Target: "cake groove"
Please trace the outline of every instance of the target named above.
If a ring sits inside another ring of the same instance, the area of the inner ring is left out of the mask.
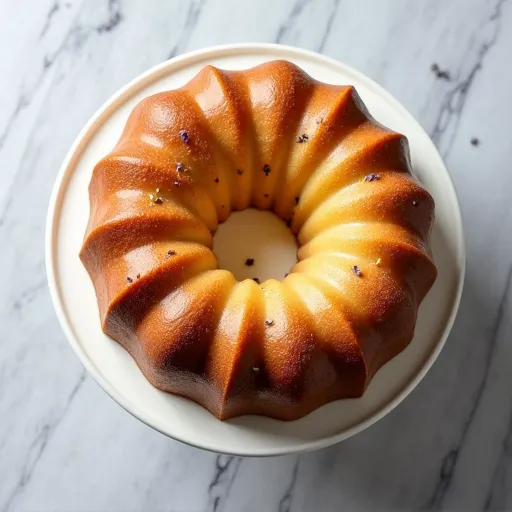
[[[131,272],[121,266],[121,274],[117,280],[108,281],[109,273],[117,274],[120,266],[116,265],[110,272],[106,271],[103,277],[109,286],[108,295],[109,300],[105,302],[102,313],[105,319],[108,315],[117,314],[122,318],[129,316],[122,310],[130,310],[130,324],[134,329],[142,317],[156,301],[162,300],[172,292],[176,286],[180,286],[186,281],[208,270],[217,269],[217,259],[211,250],[201,244],[189,244],[182,242],[159,246],[160,254],[154,254],[154,258],[158,263],[151,268],[137,268]],[[175,247],[170,256],[168,247]],[[124,276],[131,277],[130,283]],[[131,312],[132,307],[136,309],[136,313]],[[136,277],[140,272],[140,278]]]
[[[319,165],[315,173],[311,174],[303,189],[301,196],[301,206],[297,214],[297,223],[302,224],[305,218],[309,217],[318,204],[331,196],[346,186],[353,183],[371,173],[383,170],[382,164],[378,165],[374,161],[381,161],[386,162],[385,167],[389,169],[392,163],[386,163],[394,158],[393,152],[399,148],[403,142],[403,135],[378,131],[378,138],[369,137],[366,149],[366,153],[358,146],[355,151],[346,151],[351,148],[338,147]],[[402,170],[401,164],[395,161],[396,166],[392,168],[396,172]],[[405,175],[407,167],[403,171]]]
[[[102,159],[95,167],[90,189],[91,198],[95,197],[95,201],[91,205],[91,211],[94,212],[99,202],[108,202],[110,196],[117,193],[121,190],[136,190],[147,194],[164,195],[187,209],[213,231],[217,228],[218,222],[216,207],[208,192],[199,187],[189,187],[187,181],[182,181],[188,172],[187,166],[175,158],[162,161],[160,157],[161,153],[152,153],[144,152],[135,145],[130,151],[138,155],[129,157],[118,153],[113,153]],[[174,182],[181,179],[181,183],[178,188]],[[154,162],[149,160],[154,157]],[[177,171],[178,165],[181,171]]]
[[[253,280],[246,280],[236,284],[233,288],[220,319],[212,344],[207,372],[213,381],[221,391],[221,410],[219,415],[224,418],[236,415],[236,411],[243,407],[246,401],[255,398],[258,389],[261,385],[264,369],[260,345],[252,342],[264,334],[264,315],[262,299],[262,292],[259,286]],[[233,331],[237,333],[234,337]]]
[[[291,157],[300,153],[296,161],[290,157],[286,171],[286,189],[282,195],[282,199],[277,202],[275,210],[278,215],[283,216],[287,215],[286,209],[294,197],[301,197],[308,182],[312,175],[312,169],[321,168],[323,162],[327,160],[333,147],[349,133],[365,120],[358,110],[355,116],[350,117],[349,112],[355,113],[354,98],[355,92],[352,87],[346,86],[339,88],[329,87],[322,84],[317,84],[319,90],[330,89],[334,92],[332,105],[328,111],[322,115],[314,104],[318,99],[313,94],[307,108],[319,113],[310,116],[309,123],[301,131],[308,135],[307,143],[295,145],[296,150],[291,153]],[[321,98],[326,97],[320,93]]]

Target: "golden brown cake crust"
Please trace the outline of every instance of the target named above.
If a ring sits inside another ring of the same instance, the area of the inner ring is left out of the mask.
[[[300,418],[326,402],[341,398],[361,396],[375,372],[408,345],[413,336],[418,307],[435,280],[436,272],[427,243],[434,215],[434,200],[412,175],[406,138],[380,125],[371,118],[353,87],[322,84],[288,61],[273,61],[245,71],[225,71],[208,66],[181,89],[159,93],[136,105],[115,148],[95,166],[90,185],[90,218],[80,256],[95,287],[103,330],[128,350],[148,380],[159,389],[191,398],[222,419],[244,414],[259,414],[286,420]],[[230,272],[219,269],[212,247],[212,234],[231,212],[249,207],[272,210],[289,224],[300,243],[298,262],[283,281],[271,280],[259,284],[249,279],[238,283]]]

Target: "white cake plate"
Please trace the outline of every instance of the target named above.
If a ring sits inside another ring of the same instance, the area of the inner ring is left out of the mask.
[[[369,78],[349,67],[327,57],[292,47],[262,44],[244,44],[210,48],[180,56],[155,67],[135,79],[108,100],[85,126],[67,155],[58,176],[50,203],[47,222],[46,255],[48,281],[58,318],[71,345],[87,370],[111,397],[130,413],[148,425],[172,438],[200,448],[241,456],[266,456],[313,450],[341,441],[363,430],[387,414],[409,394],[425,375],[439,354],[452,326],[460,300],[464,278],[465,256],[461,216],[454,186],[438,152],[426,133],[401,104]],[[246,416],[222,422],[194,402],[158,391],[147,382],[128,353],[101,331],[93,286],[78,257],[89,213],[88,186],[94,164],[114,146],[130,111],[141,99],[151,94],[181,86],[207,64],[226,69],[245,69],[273,59],[285,59],[296,63],[316,79],[333,84],[354,84],[375,119],[383,124],[406,135],[409,140],[415,173],[435,198],[436,218],[431,243],[439,274],[436,282],[420,309],[415,335],[409,347],[380,370],[362,398],[332,402],[297,421],[285,422],[255,416]]]

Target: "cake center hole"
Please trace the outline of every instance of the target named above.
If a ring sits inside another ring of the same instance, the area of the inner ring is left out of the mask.
[[[225,223],[220,225],[214,236],[213,249],[219,261],[219,268],[231,271],[237,280],[257,278],[261,282],[271,278],[282,280],[286,274],[297,261],[297,242],[295,237],[284,221],[271,212],[249,208],[240,212],[233,212]]]

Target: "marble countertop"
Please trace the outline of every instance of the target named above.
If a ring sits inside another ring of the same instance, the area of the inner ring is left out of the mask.
[[[512,0],[259,0],[255,3],[236,0],[5,0],[0,3],[0,343],[0,512],[31,511],[215,511],[219,512],[258,511],[495,510],[512,510],[512,211],[510,204],[512,185],[511,90]],[[335,446],[309,454],[271,459],[242,459],[208,453],[171,441],[137,421],[113,402],[85,373],[58,325],[47,290],[43,254],[45,216],[51,188],[66,150],[89,117],[114,91],[141,72],[170,57],[209,45],[243,41],[280,42],[318,51],[356,67],[386,87],[417,117],[436,143],[452,175],[460,197],[465,224],[468,255],[466,285],[458,317],[448,342],[436,364],[412,395],[383,420],[357,436]],[[433,63],[448,73],[433,72]]]

